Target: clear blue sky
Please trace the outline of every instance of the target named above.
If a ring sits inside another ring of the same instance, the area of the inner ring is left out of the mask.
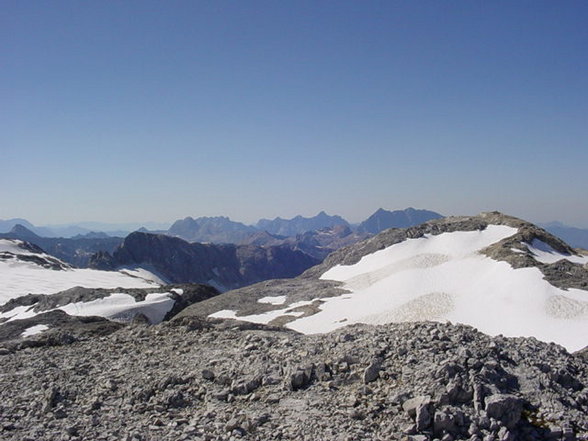
[[[432,209],[445,214],[470,214],[496,209],[534,221],[560,220],[572,225],[588,227],[588,1],[96,1],[17,1],[3,1],[0,10],[0,218],[24,217],[36,224],[89,220],[112,222],[167,221],[187,216],[224,215],[249,223],[261,217],[312,215],[323,209],[357,222],[379,208],[397,209],[409,206]]]

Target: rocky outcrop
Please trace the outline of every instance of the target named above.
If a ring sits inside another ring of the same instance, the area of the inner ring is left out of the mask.
[[[231,439],[266,440],[504,440],[587,440],[588,432],[588,363],[557,346],[530,339],[491,338],[469,327],[435,323],[409,323],[374,327],[357,325],[324,335],[302,336],[291,331],[232,321],[187,318],[156,326],[130,325],[100,338],[63,340],[60,347],[47,346],[14,352],[0,348],[2,368],[0,379],[0,433],[2,440],[122,439],[174,441]]]
[[[92,338],[105,336],[122,328],[124,324],[111,321],[101,317],[92,316],[88,317],[81,317],[71,316],[60,310],[52,310],[27,319],[11,321],[0,325],[0,347],[10,353],[33,347],[60,346]],[[26,337],[28,330],[33,330],[32,336]]]
[[[126,294],[132,297],[137,301],[144,301],[148,294],[167,292],[170,298],[174,300],[174,308],[167,314],[168,319],[172,317],[188,306],[195,303],[211,298],[219,294],[217,290],[211,286],[199,284],[176,284],[154,288],[130,288],[124,289],[120,288],[112,289],[92,288],[76,287],[54,294],[30,294],[12,299],[0,306],[0,313],[8,313],[20,307],[30,307],[29,312],[40,313],[48,311],[74,303],[85,303],[108,297],[116,293]]]

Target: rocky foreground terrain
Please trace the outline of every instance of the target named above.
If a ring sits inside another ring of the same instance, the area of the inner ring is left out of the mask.
[[[186,317],[154,326],[134,322],[107,335],[85,339],[63,335],[38,348],[27,343],[12,349],[0,349],[0,439],[26,441],[53,440],[314,440],[514,440],[588,440],[588,362],[581,354],[571,355],[559,346],[522,338],[489,337],[468,326],[423,322],[377,326],[353,325],[328,334],[305,336],[289,330],[229,320],[217,320]],[[27,340],[46,338],[41,333]]]

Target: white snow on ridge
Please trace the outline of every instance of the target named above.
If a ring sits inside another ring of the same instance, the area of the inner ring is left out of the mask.
[[[172,309],[175,302],[169,297],[168,293],[158,293],[148,294],[144,301],[137,301],[132,296],[122,293],[114,293],[107,297],[88,302],[71,303],[62,307],[58,308],[73,316],[99,316],[108,318],[114,320],[127,322],[132,320],[137,314],[141,313],[145,315],[153,325],[154,324],[161,322],[167,313]]]
[[[444,233],[439,235],[407,240],[364,257],[355,265],[334,267],[322,275],[321,279],[342,281],[351,294],[324,299],[317,314],[296,319],[285,326],[307,334],[327,332],[351,323],[381,323],[424,320],[451,321],[471,325],[490,335],[533,336],[544,341],[553,341],[573,351],[583,348],[588,342],[588,292],[576,289],[564,290],[555,287],[543,279],[543,274],[536,268],[513,269],[508,263],[496,261],[479,253],[484,248],[516,233],[517,229],[506,226],[492,225],[481,231]],[[267,323],[272,319],[287,312],[291,307],[253,316],[236,317],[234,311],[219,311],[215,316]]]
[[[130,276],[135,277],[149,281],[153,282],[159,285],[164,285],[168,283],[162,277],[147,269],[139,266],[130,268],[120,268],[119,272],[130,275]]]
[[[144,314],[149,320],[153,324],[161,322],[167,313],[172,309],[175,302],[167,293],[156,293],[148,294],[144,301],[136,301],[134,297],[124,293],[114,293],[109,296],[91,301],[72,303],[56,308],[62,310],[68,314],[74,316],[99,316],[116,321],[129,322],[139,313]],[[9,321],[29,318],[48,311],[37,312],[33,311],[34,306],[20,306],[6,313],[0,313],[0,318],[9,318]]]
[[[268,324],[273,320],[279,317],[286,316],[299,317],[305,313],[302,311],[293,311],[293,309],[309,305],[314,301],[300,301],[289,305],[282,309],[274,310],[259,314],[244,316],[237,316],[236,311],[230,310],[222,310],[212,314],[208,317],[215,318],[232,319],[248,321],[253,323]]]
[[[0,252],[9,252],[7,253],[26,255],[36,254],[22,247],[24,243],[23,241],[14,239],[0,239]]]
[[[0,261],[0,304],[4,304],[11,299],[28,294],[51,294],[78,286],[90,288],[152,288],[160,285],[152,281],[114,271],[103,271],[88,269],[55,270],[43,268],[33,263],[8,260],[9,261]]]
[[[55,270],[43,267],[33,262],[16,259],[9,255],[31,255],[56,259],[46,254],[32,252],[22,248],[23,241],[0,239],[0,252],[9,253],[8,258],[0,259],[0,306],[11,299],[30,294],[52,294],[78,286],[89,288],[121,289],[138,288],[156,288],[165,282],[147,269],[139,267],[128,268],[123,271],[106,271],[70,268],[63,270]],[[99,316],[118,321],[131,321],[137,314],[142,313],[153,323],[159,323],[173,307],[174,302],[169,293],[148,294],[144,300],[137,302],[132,296],[122,293],[116,293],[107,297],[87,302],[72,303],[58,308],[71,315],[80,316]],[[34,306],[19,306],[10,311],[0,314],[0,318],[11,320],[23,319],[35,316]],[[41,332],[41,328],[36,327],[26,331],[30,336],[33,331]],[[182,289],[177,289],[176,293],[183,293]]]
[[[563,254],[555,250],[548,244],[538,239],[534,239],[531,244],[526,246],[533,255],[534,259],[540,262],[548,264],[557,262],[558,261],[564,259],[574,263],[588,264],[588,256],[580,256]]]

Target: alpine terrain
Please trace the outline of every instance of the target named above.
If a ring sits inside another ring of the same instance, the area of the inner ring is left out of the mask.
[[[221,318],[234,318],[273,325],[279,324],[303,333],[324,333],[352,323],[380,324],[422,320],[452,321],[470,325],[489,335],[532,336],[548,342],[553,341],[575,351],[588,345],[588,255],[580,253],[546,231],[522,220],[494,212],[472,217],[451,217],[435,220],[407,229],[390,229],[362,242],[338,250],[296,279],[268,282],[244,288],[192,306],[182,313]]]
[[[31,244],[16,240],[0,239],[0,363],[0,438],[4,440],[330,440],[486,441],[545,440],[588,440],[588,349],[588,278],[588,255],[531,223],[495,212],[474,216],[437,219],[404,229],[394,228],[341,248],[295,278],[268,280],[221,294],[214,288],[198,284],[167,284],[157,265],[184,271],[187,261],[208,260],[211,274],[229,281],[239,266],[217,266],[216,256],[226,252],[238,259],[241,248],[187,243],[178,238],[133,232],[113,255],[101,253],[95,260],[116,271],[76,269]],[[338,228],[342,240],[350,234],[343,225]],[[256,261],[271,266],[266,254]],[[165,245],[180,240],[180,247]],[[258,250],[252,244],[243,250]]]

